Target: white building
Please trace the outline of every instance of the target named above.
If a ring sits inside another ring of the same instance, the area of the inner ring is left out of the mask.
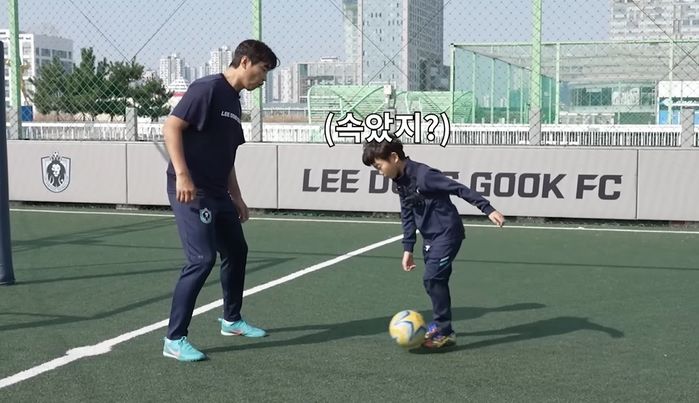
[[[273,70],[274,79],[272,83],[272,102],[289,103],[294,102],[292,70],[291,67],[281,67]]]
[[[357,26],[362,29],[362,34],[357,36],[359,43],[359,52],[361,59],[359,75],[362,79],[362,84],[393,84],[397,90],[424,90],[447,89],[448,85],[443,64],[443,31],[444,19],[442,2],[431,0],[398,0],[394,1],[376,0],[357,0]]]
[[[171,108],[174,108],[181,99],[184,94],[188,88],[189,84],[184,78],[178,78],[166,86],[166,90],[174,92],[168,102]]]
[[[152,79],[158,78],[158,77],[157,73],[153,70],[149,69],[145,69],[141,77],[142,80],[145,81]]]
[[[699,38],[699,0],[612,0],[610,35],[612,40],[670,39],[694,39]]]
[[[208,74],[214,74],[223,73],[229,66],[233,59],[233,51],[227,46],[223,46],[219,48],[210,52],[210,58],[209,65],[210,69]]]
[[[342,61],[336,57],[325,57],[318,61],[295,63],[290,66],[277,69],[273,71],[271,81],[271,93],[267,95],[266,102],[295,103],[306,103],[308,91],[313,85],[360,85],[357,64],[349,61]]]
[[[208,62],[203,64],[203,65],[196,68],[196,72],[195,79],[198,79],[206,76],[211,74],[211,69],[209,64]]]
[[[308,90],[315,85],[356,85],[360,83],[359,77],[357,77],[358,68],[357,63],[341,61],[335,57],[327,57],[315,62],[298,63],[294,65],[293,74],[294,91],[298,96],[291,102],[303,103],[307,102]]]
[[[343,0],[343,26],[344,36],[345,60],[350,62],[361,63],[360,40],[361,34],[358,23],[358,5],[357,0]]]
[[[174,54],[161,58],[159,64],[158,76],[166,87],[168,86],[176,80],[181,78],[185,78],[185,64],[184,59],[180,57],[176,52]]]
[[[33,86],[29,83],[29,79],[38,75],[41,67],[42,66],[51,62],[54,57],[58,58],[66,72],[71,73],[74,67],[73,56],[73,40],[60,37],[29,33],[19,33],[19,46],[21,54],[22,66],[22,78],[25,91],[30,95],[34,90]],[[9,48],[10,46],[10,34],[9,30],[0,30],[0,39],[4,44],[4,50],[3,61],[5,64],[5,100],[7,108],[11,106],[11,99],[10,76],[11,70],[8,65],[10,58]],[[23,105],[32,105],[31,101],[22,96],[22,101]]]

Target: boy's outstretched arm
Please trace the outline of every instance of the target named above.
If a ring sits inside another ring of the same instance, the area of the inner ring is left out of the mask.
[[[496,210],[494,211],[488,215],[489,220],[499,227],[503,226],[505,222],[505,217],[498,211]]]
[[[435,169],[430,169],[424,177],[423,189],[427,191],[444,191],[457,196],[468,202],[476,207],[482,212],[487,215],[491,222],[500,227],[504,226],[505,217],[493,207],[489,204],[491,203],[481,195],[461,183],[450,178]]]

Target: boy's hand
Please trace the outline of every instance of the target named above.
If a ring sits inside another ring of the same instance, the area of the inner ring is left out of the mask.
[[[404,271],[409,272],[413,270],[416,266],[414,262],[413,256],[412,252],[405,251],[403,257],[402,262],[402,266]]]
[[[489,220],[499,227],[503,226],[505,222],[505,218],[501,213],[497,211],[494,211],[488,215]]]
[[[197,190],[189,174],[186,173],[176,175],[176,196],[177,200],[181,203],[188,203],[192,201],[196,196]]]

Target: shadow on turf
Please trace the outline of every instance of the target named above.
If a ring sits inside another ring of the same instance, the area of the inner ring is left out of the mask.
[[[163,268],[120,272],[110,272],[94,274],[88,274],[76,276],[60,276],[53,278],[40,279],[23,281],[17,281],[13,286],[31,285],[49,283],[55,284],[59,282],[109,278],[135,276],[165,272],[177,273],[177,267],[182,265],[185,259],[160,259],[158,260],[150,260],[126,262],[102,263],[91,265],[84,265],[66,266],[50,267],[46,269],[65,268],[77,268],[82,267],[95,268],[101,266],[125,266],[123,265],[137,266],[143,264],[158,262],[172,262],[176,265]],[[247,263],[250,268],[246,270],[246,273],[250,273],[270,267],[286,264],[293,258],[258,258],[252,257],[248,259]],[[221,264],[218,260],[214,269]],[[37,268],[37,272],[45,268]],[[209,278],[214,276],[213,271]]]
[[[454,261],[458,264],[459,262],[476,263],[495,264],[501,267],[505,265],[512,265],[533,266],[537,268],[547,267],[558,268],[584,268],[603,269],[607,268],[612,269],[653,270],[695,271],[699,271],[698,267],[682,267],[660,266],[627,265],[615,264],[610,264],[602,262],[598,263],[559,262],[524,261],[513,261],[482,259],[457,259]]]
[[[478,259],[470,259],[456,258],[453,263],[458,266],[461,263],[493,264],[502,267],[506,265],[512,265],[533,266],[539,268],[546,267],[555,268],[567,268],[572,269],[579,268],[584,269],[588,268],[601,269],[607,268],[612,269],[653,270],[694,271],[699,271],[698,267],[678,267],[653,265],[649,266],[639,265],[632,265],[610,264],[602,262],[596,263],[585,263],[560,261],[554,262],[532,261],[506,260]],[[308,256],[333,257],[338,254],[330,253],[299,251],[282,251],[256,250],[254,251],[263,254],[299,255]],[[397,259],[395,255],[367,255],[365,256],[357,256],[356,259],[363,259],[395,261]],[[421,261],[422,255],[416,255],[416,261]]]
[[[100,246],[104,244],[104,238],[128,234],[132,235],[136,232],[152,230],[173,225],[171,217],[162,219],[156,219],[106,227],[94,228],[65,233],[59,233],[28,240],[13,240],[12,248],[14,253],[31,252],[39,248],[70,245],[83,246]],[[127,247],[127,245],[120,245],[120,247]]]
[[[228,345],[202,350],[206,353],[211,353],[250,349],[297,345],[324,343],[329,341],[360,336],[367,336],[386,333],[390,317],[381,317],[377,318],[364,319],[334,324],[305,325],[272,329],[268,329],[272,339],[277,333],[303,331],[316,331],[313,333],[290,339],[275,341],[263,341],[240,345]],[[492,308],[472,307],[458,307],[452,309],[452,315],[455,320],[462,320],[475,319],[490,313],[526,310],[544,308],[545,305],[537,303],[521,303]],[[425,315],[432,315],[428,312],[421,312]]]
[[[504,336],[466,344],[458,344],[455,346],[437,350],[429,350],[422,348],[409,351],[412,353],[419,354],[447,353],[450,352],[475,349],[502,344],[522,341],[546,337],[557,336],[578,331],[590,330],[605,333],[613,338],[620,338],[624,337],[624,333],[616,329],[604,326],[591,322],[588,318],[574,317],[558,317],[525,324],[493,330],[476,332],[463,332],[457,333],[457,342],[463,342],[463,337],[468,336]]]
[[[57,325],[80,322],[99,320],[141,308],[148,305],[172,299],[172,291],[156,296],[92,315],[86,316],[46,314],[31,312],[0,312],[0,316],[36,317],[43,318],[39,321],[0,325],[0,331],[36,328],[43,328]],[[96,279],[125,276],[134,276],[142,274],[151,274],[159,272],[171,271],[173,275],[172,285],[174,286],[178,269],[174,267],[123,273],[99,274],[49,280],[42,280],[22,282],[18,282],[12,287],[42,283],[73,280]],[[249,258],[247,273],[253,272],[287,263],[292,258]],[[218,278],[212,271],[203,288],[220,285]]]

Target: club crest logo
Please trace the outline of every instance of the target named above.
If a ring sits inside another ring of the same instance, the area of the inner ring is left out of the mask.
[[[199,214],[200,212],[200,219],[202,223],[206,224],[210,224],[212,220],[212,216],[211,211],[207,208],[202,208],[204,209],[200,209]]]
[[[52,155],[41,158],[42,173],[43,183],[48,190],[55,193],[59,193],[65,190],[70,185],[71,171],[71,159],[61,156],[56,151]]]

